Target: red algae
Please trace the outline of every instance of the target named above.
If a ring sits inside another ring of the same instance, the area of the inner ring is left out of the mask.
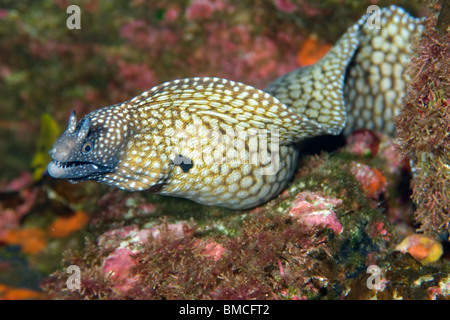
[[[297,59],[299,66],[303,66],[302,67],[314,64],[322,58],[330,50],[332,46],[329,44],[323,44],[318,41],[317,37],[311,36],[305,40],[302,44],[301,48],[297,54]]]
[[[415,54],[409,65],[408,73],[411,78],[399,117],[397,119],[397,132],[399,143],[399,149],[412,160],[414,173],[412,183],[413,194],[412,198],[416,206],[415,217],[420,226],[419,230],[431,234],[442,231],[449,228],[450,218],[449,208],[450,204],[450,161],[449,157],[450,141],[448,130],[450,126],[450,75],[448,71],[450,67],[450,32],[439,33],[435,28],[440,5],[436,1],[432,1],[430,16],[425,20],[423,33],[413,45]]]
[[[226,250],[223,246],[218,243],[214,241],[211,240],[204,244],[204,250],[203,248],[202,254],[212,258],[213,260],[217,261],[221,259]]]
[[[131,272],[131,268],[135,267],[138,263],[136,259],[132,257],[138,251],[133,251],[127,248],[120,248],[120,247],[115,250],[103,261],[102,270],[105,276],[109,277],[114,283],[114,288],[124,294],[133,288],[139,281],[139,277],[135,275]]]
[[[364,129],[360,129],[355,131],[349,135],[346,139],[347,144],[345,148],[353,154],[362,156],[367,158],[371,158],[375,156],[378,152],[381,138],[376,132],[369,130]]]
[[[35,254],[43,250],[46,246],[46,238],[44,230],[36,228],[30,228],[26,229],[14,230],[9,230],[4,233],[0,238],[0,243],[2,242],[8,244],[17,245],[21,246],[22,252],[26,253]]]
[[[178,227],[170,228],[166,223],[147,229],[141,229],[134,227],[109,232],[99,238],[98,247],[90,247],[86,255],[95,257],[96,263],[90,267],[92,258],[71,259],[70,263],[77,264],[86,271],[86,277],[81,282],[82,292],[92,298],[89,287],[95,285],[96,291],[103,292],[103,298],[140,299],[145,298],[162,299],[188,298],[245,299],[256,298],[261,299],[276,298],[278,287],[288,289],[290,298],[293,285],[298,289],[307,288],[307,278],[302,266],[315,264],[308,253],[324,250],[323,238],[316,235],[300,224],[284,217],[267,218],[264,214],[253,217],[243,225],[242,233],[235,238],[206,238],[200,239],[195,237],[193,232],[177,234]],[[42,285],[52,297],[64,293],[52,290],[62,279],[56,273]],[[75,297],[79,292],[67,292],[63,294]],[[160,234],[153,236],[151,230],[160,229]],[[99,263],[102,267],[100,273],[95,266]],[[147,238],[141,237],[143,232],[151,236]],[[108,240],[115,235],[119,237]]]
[[[338,205],[342,204],[342,200],[329,197],[325,197],[318,193],[304,192],[300,192],[296,197],[289,211],[289,214],[300,221],[304,224],[312,227],[317,226],[321,226],[329,228],[335,233],[337,234],[341,233],[343,229],[337,218],[333,208]]]
[[[37,300],[46,299],[46,295],[43,293],[38,291],[25,288],[17,288],[9,286],[2,284],[0,284],[0,300]]]
[[[50,237],[63,238],[68,236],[74,232],[78,231],[87,225],[89,221],[89,216],[83,211],[77,211],[72,215],[65,217],[60,217],[55,220],[48,228],[48,234]]]
[[[294,11],[297,9],[297,5],[293,3],[289,0],[274,0],[274,2],[277,8],[284,12],[285,12],[289,13]]]
[[[359,163],[354,162],[350,171],[361,184],[363,189],[369,198],[375,198],[379,197],[381,193],[385,192],[387,187],[387,183],[386,179],[383,175],[379,170],[375,168],[371,168],[370,166]]]

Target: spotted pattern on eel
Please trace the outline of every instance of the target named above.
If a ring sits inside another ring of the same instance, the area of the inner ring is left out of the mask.
[[[187,198],[202,204],[221,206],[233,209],[247,209],[264,203],[276,196],[286,187],[294,173],[299,155],[296,143],[317,135],[347,133],[361,127],[394,133],[393,117],[397,114],[405,89],[404,63],[408,60],[410,39],[421,30],[421,19],[414,18],[399,7],[392,6],[381,10],[381,29],[370,29],[366,22],[369,15],[364,16],[342,36],[326,56],[315,65],[295,70],[275,80],[263,91],[235,81],[211,77],[179,79],[161,84],[128,101],[96,110],[83,117],[78,123],[74,112],[70,115],[68,127],[50,151],[53,161],[48,164],[48,172],[52,177],[66,179],[70,181],[93,180],[130,191],[146,190],[165,195]]]

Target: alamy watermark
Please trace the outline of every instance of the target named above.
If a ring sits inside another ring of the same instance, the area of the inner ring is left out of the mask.
[[[71,265],[67,268],[66,273],[71,274],[66,281],[66,285],[68,289],[73,290],[80,290],[81,286],[81,273],[80,268],[76,265]]]
[[[66,8],[66,13],[70,14],[66,21],[67,28],[71,30],[76,29],[81,29],[81,10],[79,6],[75,5],[71,5]],[[379,6],[375,5],[371,5],[366,9],[366,13],[371,15],[367,19],[367,27],[370,29],[381,29],[381,19],[380,14],[381,10]]]
[[[367,288],[371,290],[382,291],[383,291],[384,287],[384,281],[382,281],[381,276],[381,268],[376,265],[371,265],[367,268],[366,273],[371,274],[368,278],[366,282]]]
[[[68,29],[72,30],[73,29],[81,29],[81,10],[79,6],[75,5],[71,5],[67,7],[66,13],[70,14],[66,21],[66,25]]]
[[[371,14],[370,15],[367,19],[367,25],[368,29],[381,29],[381,18],[380,14],[381,10],[377,5],[370,5],[367,9],[367,14]]]

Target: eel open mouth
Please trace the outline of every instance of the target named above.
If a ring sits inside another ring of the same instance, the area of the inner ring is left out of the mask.
[[[75,161],[63,162],[52,160],[48,165],[47,169],[49,173],[53,178],[76,179],[80,179],[84,180],[89,179],[90,176],[110,172],[113,170],[109,167],[90,162]]]

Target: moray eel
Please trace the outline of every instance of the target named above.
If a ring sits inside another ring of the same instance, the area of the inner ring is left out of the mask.
[[[381,10],[380,29],[371,28],[367,22],[369,14],[364,16],[342,36],[326,56],[315,65],[295,70],[277,79],[264,90],[226,79],[208,77],[180,79],[161,84],[128,101],[96,110],[83,117],[78,123],[74,111],[70,116],[68,127],[49,152],[54,160],[47,165],[51,177],[67,179],[72,182],[93,180],[130,191],[146,190],[165,195],[187,198],[202,204],[221,206],[233,209],[246,209],[265,203],[281,192],[293,176],[299,155],[298,143],[310,137],[327,134],[347,133],[359,128],[366,128],[394,134],[394,117],[398,112],[405,89],[404,65],[411,53],[409,46],[413,35],[421,31],[421,20],[411,16],[399,7],[392,6]]]

